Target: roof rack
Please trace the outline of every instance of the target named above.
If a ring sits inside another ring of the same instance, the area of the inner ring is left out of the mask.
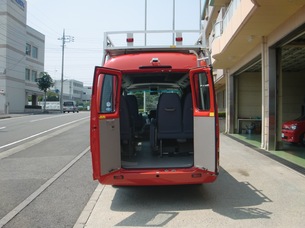
[[[210,59],[208,49],[205,45],[202,35],[201,31],[197,30],[161,30],[159,31],[155,30],[153,31],[127,31],[109,32],[105,32],[104,37],[104,56],[103,63],[108,59],[116,56],[133,53],[150,52],[156,51],[163,52],[177,52],[188,53],[192,52],[197,54],[197,58],[205,58]],[[197,39],[194,43],[194,38],[196,39],[197,36]]]

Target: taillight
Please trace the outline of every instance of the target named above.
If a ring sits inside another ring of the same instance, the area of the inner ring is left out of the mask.
[[[183,37],[176,37],[176,42],[182,42],[183,41]]]
[[[134,42],[134,38],[127,38],[126,41],[127,43],[131,43]]]

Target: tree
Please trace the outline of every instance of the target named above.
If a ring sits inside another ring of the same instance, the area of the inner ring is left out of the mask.
[[[49,90],[47,93],[47,99],[45,100],[50,101],[59,101],[59,97],[57,93],[54,92]]]
[[[41,72],[38,79],[37,80],[37,84],[40,90],[42,90],[44,93],[44,105],[43,110],[46,111],[46,98],[47,90],[52,86],[54,85],[53,80],[50,75],[46,72]]]

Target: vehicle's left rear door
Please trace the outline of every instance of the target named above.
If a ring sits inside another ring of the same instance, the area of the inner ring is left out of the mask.
[[[91,114],[91,118],[90,137],[92,157],[93,167],[93,173],[94,179],[97,179],[104,175],[121,168],[120,138],[119,104],[122,73],[118,70],[100,67],[96,67],[95,71],[92,95]]]

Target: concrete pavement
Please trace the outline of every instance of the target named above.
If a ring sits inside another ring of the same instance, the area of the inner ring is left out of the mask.
[[[11,117],[11,116],[7,114],[0,114],[0,119],[12,118]]]
[[[20,116],[31,115],[26,113],[22,113],[20,114],[0,114],[0,119],[4,119],[16,117],[22,117]]]
[[[283,164],[225,135],[221,135],[220,157],[221,171],[219,177],[215,183],[195,187],[191,186],[161,188],[115,188],[111,186],[98,185],[90,200],[73,228],[120,227],[145,227],[149,226],[158,227],[248,227],[302,227],[305,214],[305,176]]]

